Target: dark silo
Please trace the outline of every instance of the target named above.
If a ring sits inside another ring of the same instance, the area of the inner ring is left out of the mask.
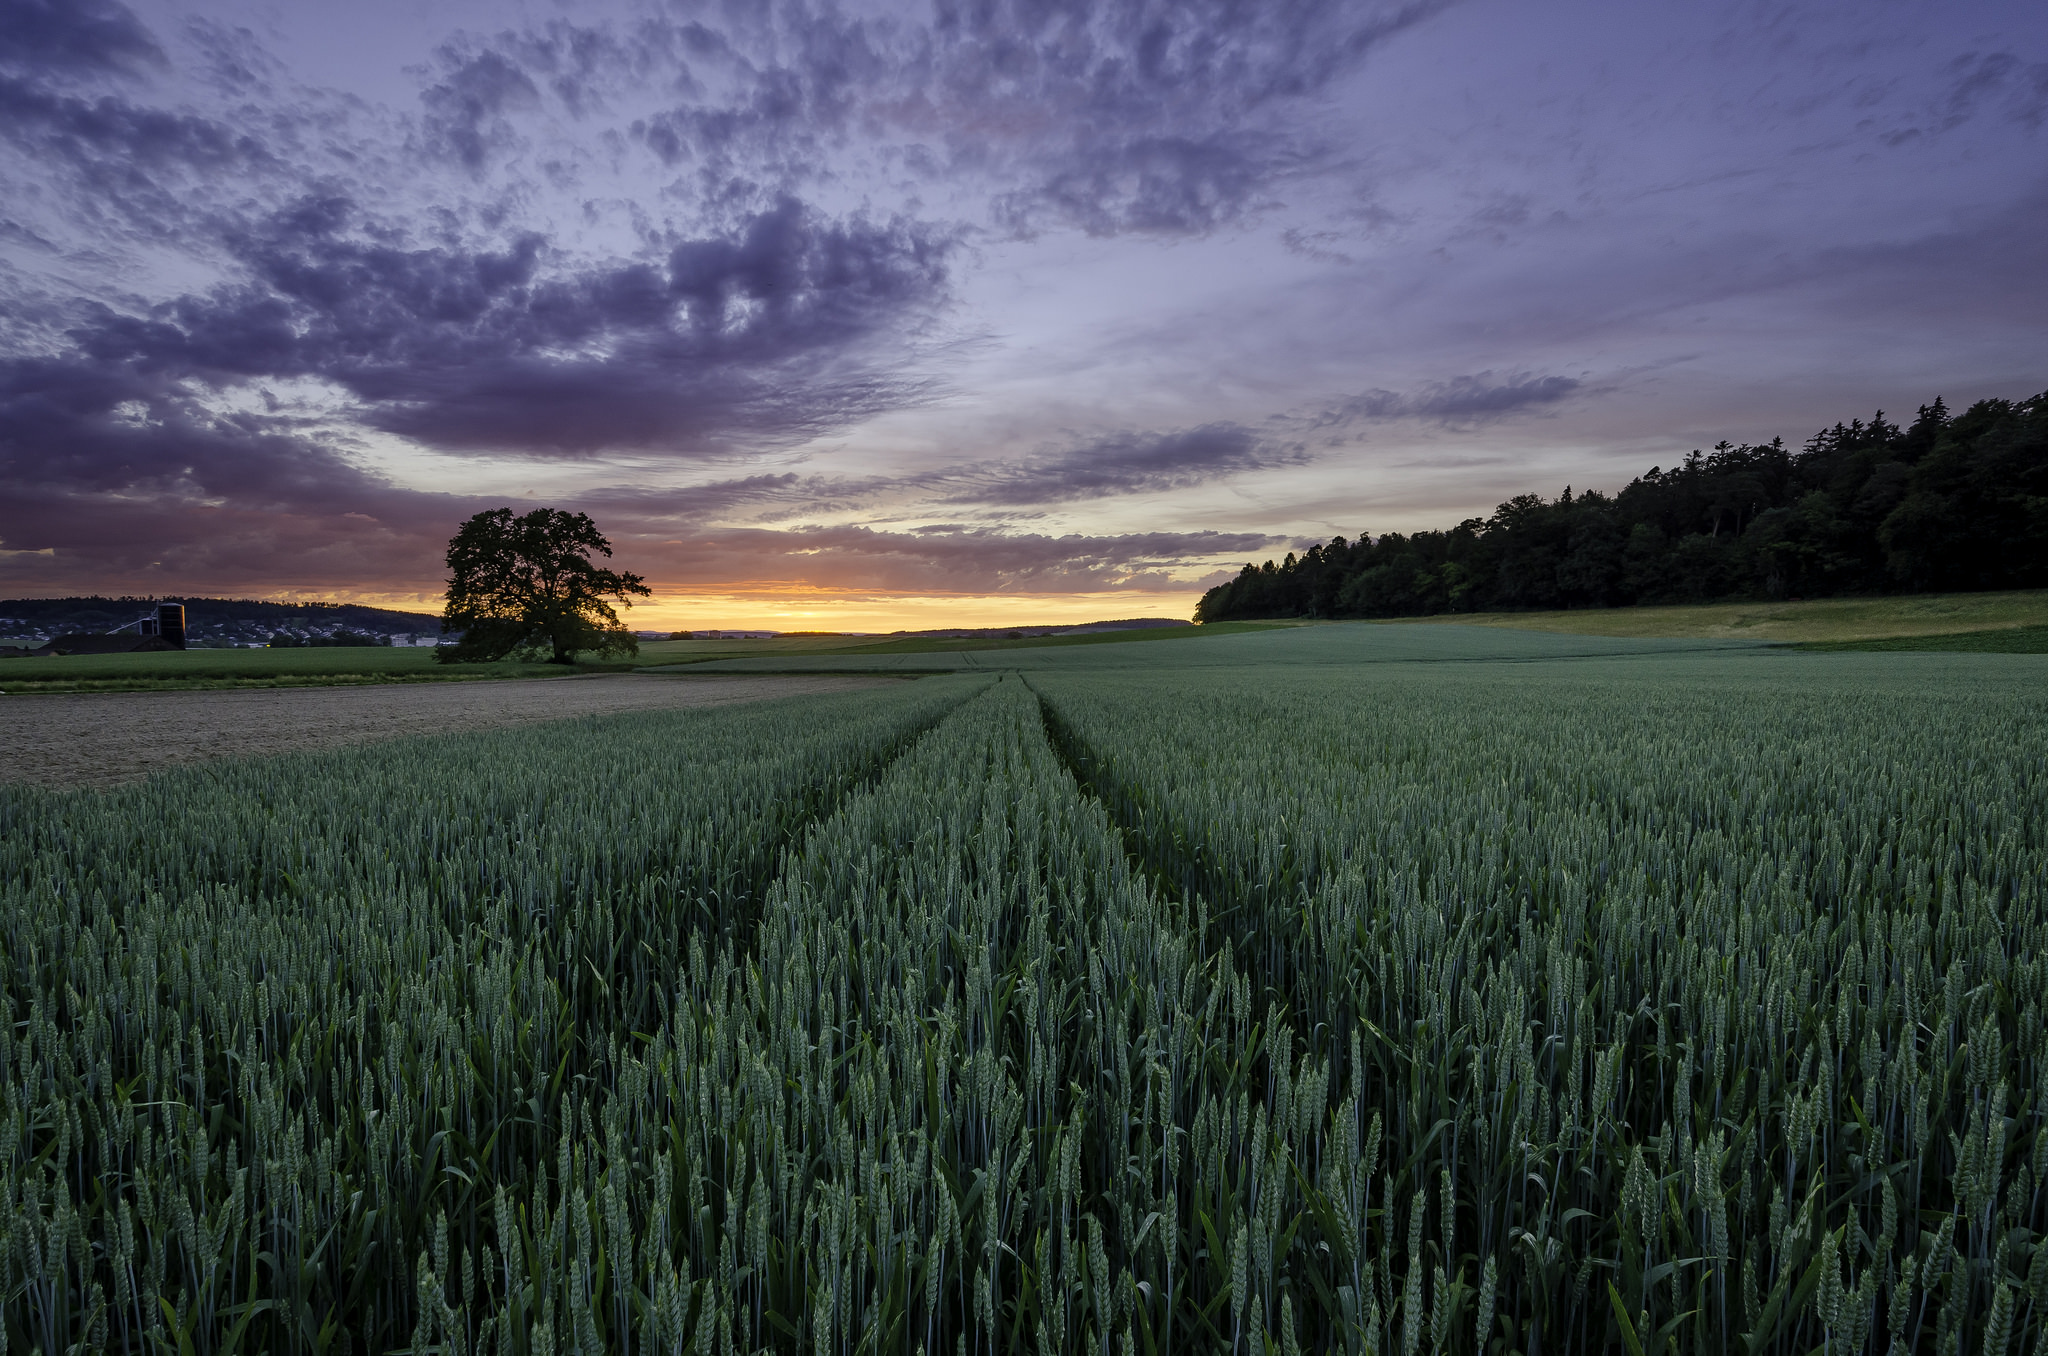
[[[186,646],[185,609],[181,604],[160,604],[157,609],[157,627],[160,637],[182,651]]]

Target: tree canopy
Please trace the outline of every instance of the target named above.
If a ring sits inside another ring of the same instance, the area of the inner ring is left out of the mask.
[[[437,652],[444,663],[495,659],[547,650],[550,662],[569,664],[577,651],[621,656],[637,653],[637,642],[607,599],[631,607],[629,598],[652,593],[639,575],[598,567],[591,553],[611,557],[611,545],[586,514],[543,508],[516,517],[508,507],[481,512],[466,521],[450,542],[446,558],[450,570],[442,628],[445,633],[460,633],[460,641]]]
[[[2048,392],[2025,401],[1984,400],[1955,417],[1939,397],[1903,429],[1882,414],[1821,430],[1796,453],[1777,440],[1760,446],[1723,443],[1668,470],[1654,467],[1615,495],[1565,490],[1554,502],[1527,493],[1447,530],[1333,540],[1260,567],[1247,564],[1236,578],[1207,591],[1195,613],[1199,621],[1286,617],[1378,617],[1724,600],[2038,587],[2048,585]]]

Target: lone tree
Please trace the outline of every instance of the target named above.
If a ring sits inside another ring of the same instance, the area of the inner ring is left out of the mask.
[[[459,642],[436,652],[441,662],[486,661],[551,649],[550,662],[568,664],[577,650],[615,656],[637,654],[637,639],[620,621],[608,598],[630,607],[629,596],[651,594],[640,576],[597,567],[590,553],[611,557],[611,545],[586,514],[540,508],[516,518],[509,507],[478,513],[464,523],[449,544],[446,560],[450,569],[442,631],[463,633]]]

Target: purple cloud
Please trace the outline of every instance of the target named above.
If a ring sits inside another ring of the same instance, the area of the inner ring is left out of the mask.
[[[127,73],[141,68],[162,67],[166,57],[157,42],[131,11],[114,0],[0,0],[0,65],[71,74]]]
[[[439,448],[531,455],[583,454],[607,448],[658,447],[682,457],[811,435],[916,398],[910,383],[855,361],[857,348],[937,299],[950,242],[914,225],[827,221],[795,199],[785,199],[729,235],[679,243],[664,262],[547,271],[543,238],[526,234],[493,251],[404,246],[358,228],[360,213],[346,200],[322,198],[277,214],[234,242],[251,275],[245,282],[166,303],[145,319],[104,311],[72,337],[93,359],[225,386],[265,378],[318,377],[355,395],[362,423]]]
[[[1740,6],[1663,11],[1581,0],[1538,14],[1502,1],[1317,0],[1263,7],[1230,0],[1013,0],[851,9],[804,0],[633,8],[601,2],[529,25],[448,32],[437,12],[391,10],[368,35],[328,11],[226,0],[202,22],[151,27],[115,0],[0,0],[0,551],[58,550],[66,568],[246,568],[253,587],[307,555],[432,573],[435,539],[466,504],[533,492],[598,509],[650,552],[755,531],[758,549],[910,580],[945,557],[993,588],[1057,574],[1044,552],[1074,551],[1074,578],[1180,578],[1206,547],[1161,548],[1157,570],[1118,558],[1142,495],[1147,529],[1224,528],[1276,543],[1409,514],[1445,521],[1530,488],[1607,483],[1692,445],[1806,432],[1851,410],[2037,389],[2043,312],[2038,139],[2048,116],[2048,52],[2032,10],[2011,0],[1962,0],[1962,12],[1787,10],[1767,26]]]
[[[1373,422],[1409,419],[1432,421],[1449,426],[1467,426],[1562,402],[1584,391],[1581,380],[1559,375],[1541,376],[1519,374],[1497,377],[1490,371],[1423,385],[1406,393],[1379,389],[1363,392],[1333,406],[1315,420],[1318,425],[1339,425],[1356,421]]]
[[[1035,506],[1091,498],[1172,490],[1271,467],[1301,464],[1307,456],[1299,444],[1271,441],[1236,423],[1222,422],[1168,432],[1125,432],[1098,437],[1063,453],[963,473],[964,485],[950,497],[950,502],[1013,506]]]

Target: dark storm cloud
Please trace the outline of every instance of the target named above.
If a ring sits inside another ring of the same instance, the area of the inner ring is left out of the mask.
[[[403,247],[357,231],[359,213],[344,199],[314,199],[279,214],[234,242],[250,280],[165,305],[146,318],[103,313],[74,338],[98,360],[229,383],[261,378],[314,377],[336,383],[361,400],[361,422],[441,448],[541,455],[655,447],[686,455],[803,437],[918,398],[916,386],[859,360],[858,347],[936,300],[950,243],[912,225],[825,221],[793,198],[755,216],[730,235],[682,242],[661,262],[545,270],[543,238],[526,234],[495,251]]]
[[[994,468],[966,477],[969,484],[949,501],[1004,506],[1024,506],[1183,488],[1227,476],[1276,466],[1299,464],[1307,458],[1299,444],[1275,442],[1233,422],[1217,422],[1190,429],[1165,432],[1124,432],[1103,437],[1057,455]]]
[[[236,588],[258,579],[271,589],[346,577],[355,587],[402,586],[437,576],[440,544],[460,520],[495,500],[402,490],[351,465],[343,453],[290,418],[210,412],[187,386],[133,366],[44,359],[0,365],[0,476],[10,487],[0,506],[0,580],[17,589],[64,588],[97,580],[134,588],[174,579],[183,587]],[[852,526],[707,530],[696,524],[751,503],[813,499],[831,485],[783,472],[665,493],[601,492],[565,501],[601,514],[618,547],[642,573],[704,587],[747,587],[770,581],[833,589],[911,592],[1156,590],[1182,587],[1172,572],[1188,563],[1265,549],[1281,540],[1260,534],[1202,532],[1056,536],[950,523],[892,532]]]
[[[196,502],[232,499],[254,506],[299,508],[320,504],[338,508],[389,493],[383,483],[355,469],[334,447],[306,433],[292,417],[211,408],[199,390],[136,364],[108,364],[71,356],[0,362],[0,478],[15,487],[33,486],[66,494],[162,495]],[[10,530],[10,545],[22,544]]]
[[[399,489],[359,469],[320,424],[245,408],[270,380],[317,379],[354,397],[353,420],[437,447],[539,456],[645,446],[690,456],[801,438],[919,397],[913,385],[861,360],[860,348],[938,297],[949,243],[909,225],[826,220],[789,198],[728,234],[684,241],[659,262],[549,268],[546,242],[527,234],[492,250],[407,246],[342,198],[312,198],[227,237],[245,272],[241,280],[134,315],[92,305],[56,355],[9,360],[0,370],[0,479],[10,487],[0,533],[6,552],[56,550],[115,572],[162,567],[201,575],[235,558],[256,577],[297,569],[294,542],[327,541],[329,565],[370,541],[383,544],[352,567],[359,579],[433,570],[433,544],[478,503]],[[784,500],[801,497],[784,477],[761,476],[670,511],[702,513],[779,489]],[[42,569],[40,558],[8,555],[7,573]]]
[[[1245,120],[1315,93],[1381,39],[1435,7],[1315,3],[1269,11],[1222,2],[941,6],[931,26],[858,19],[804,4],[611,25],[558,21],[485,41],[462,37],[438,49],[422,92],[418,145],[480,176],[525,146],[524,123],[552,102],[574,119],[603,117],[624,80],[667,89],[671,102],[628,129],[665,164],[689,164],[728,228],[670,240],[658,258],[569,261],[543,232],[499,232],[496,244],[437,240],[363,212],[345,179],[261,216],[210,204],[215,185],[310,178],[297,137],[310,111],[283,106],[235,123],[136,101],[133,89],[87,96],[48,83],[53,70],[119,78],[164,61],[159,45],[130,13],[111,4],[52,6],[0,0],[20,77],[0,77],[0,113],[11,136],[45,165],[67,167],[97,200],[133,222],[226,251],[234,277],[140,313],[88,303],[48,364],[13,369],[4,419],[7,473],[53,525],[92,502],[253,514],[257,520],[337,513],[388,522],[447,514],[448,503],[406,495],[357,470],[331,441],[290,420],[252,415],[222,398],[271,380],[312,379],[347,392],[356,424],[445,450],[556,457],[638,448],[701,456],[791,443],[921,400],[930,388],[876,348],[942,304],[954,230],[904,221],[828,220],[776,185],[816,175],[828,149],[856,131],[913,143],[904,164],[987,184],[993,218],[1015,232],[1066,221],[1094,233],[1196,233],[1230,219],[1305,152],[1290,135]],[[640,517],[697,520],[750,505],[783,519],[949,489],[999,509],[1170,489],[1299,458],[1240,426],[1219,423],[1185,431],[1121,434],[1005,468],[957,467],[909,477],[754,476],[640,506]],[[216,25],[190,35],[219,88],[258,89],[269,76],[245,34]],[[1023,550],[992,528],[960,536],[946,550]],[[149,555],[164,531],[135,529],[122,551]],[[37,535],[19,514],[4,527],[10,550]],[[1125,567],[1104,556],[1075,567],[1084,579]]]
[[[160,560],[268,581],[317,555],[335,581],[434,576],[438,542],[483,501],[403,491],[362,468],[409,458],[423,480],[447,473],[428,451],[464,453],[489,485],[527,484],[525,459],[584,459],[543,473],[547,485],[646,480],[575,495],[676,578],[740,581],[765,573],[886,588],[1150,587],[1194,561],[1279,543],[1021,533],[1089,503],[1226,482],[1329,455],[1318,475],[1277,476],[1240,500],[1245,525],[1305,531],[1342,474],[1326,442],[1393,470],[1421,443],[1521,478],[1546,446],[1661,437],[1685,371],[1786,387],[1886,360],[1938,372],[2029,362],[2047,289],[2036,133],[2048,122],[2048,67],[2019,0],[1944,18],[1780,5],[1763,42],[1754,6],[1707,6],[1676,18],[1609,1],[1548,8],[1472,3],[1379,62],[1383,45],[1448,5],[1387,0],[940,0],[934,5],[707,0],[574,7],[517,31],[449,35],[447,6],[383,6],[375,32],[236,0],[153,34],[113,0],[0,0],[0,384],[0,553],[50,548],[136,569]],[[1189,390],[1188,428],[1113,432]],[[922,403],[836,447],[796,445]],[[1222,231],[1230,241],[1168,251],[1157,243]],[[1061,232],[1099,239],[1033,249],[1032,238]],[[717,483],[678,490],[678,461]],[[795,526],[860,517],[877,530]],[[240,22],[277,35],[272,57]]]
[[[159,371],[75,357],[0,361],[0,534],[0,579],[56,582],[52,569],[99,571],[135,580],[140,570],[168,569],[187,577],[242,572],[243,577],[292,575],[304,569],[345,564],[361,578],[414,578],[433,565],[428,543],[451,516],[448,497],[398,490],[349,464],[339,451],[286,418],[210,409],[197,391]],[[20,553],[59,552],[63,562]]]
[[[87,568],[221,573],[231,559],[250,577],[275,578],[315,559],[360,580],[430,573],[435,543],[473,506],[458,498],[404,491],[354,466],[329,425],[248,411],[249,398],[271,380],[314,379],[354,398],[341,417],[439,448],[547,456],[646,447],[692,455],[796,440],[921,398],[923,386],[868,350],[942,301],[950,235],[915,223],[827,219],[786,194],[716,230],[677,240],[654,259],[568,259],[540,232],[504,231],[488,246],[364,213],[344,186],[306,194],[281,211],[217,205],[239,185],[254,203],[308,171],[271,147],[292,146],[317,113],[284,105],[229,123],[134,101],[133,91],[78,93],[52,82],[66,70],[123,78],[159,50],[123,10],[86,5],[62,11],[15,4],[0,42],[21,73],[0,72],[0,127],[38,166],[71,175],[83,219],[126,218],[164,244],[177,241],[226,256],[229,279],[139,312],[74,296],[67,322],[23,293],[12,309],[41,314],[43,357],[10,359],[0,374],[0,545],[9,574],[46,570],[46,549]],[[518,136],[512,122],[541,97],[534,78],[492,50],[445,55],[424,99],[423,144],[475,171]],[[594,104],[587,76],[610,59],[562,28],[554,49],[526,48],[552,96]],[[245,35],[215,27],[192,35],[217,87],[258,88],[267,74]],[[26,223],[8,224],[25,242],[41,238]]]
[[[126,72],[140,67],[161,66],[166,58],[155,39],[130,10],[113,0],[0,0],[0,64],[51,72],[84,73]]]
[[[354,466],[340,450],[291,417],[212,411],[191,386],[140,365],[75,359],[15,360],[0,366],[0,477],[10,488],[0,505],[0,578],[13,588],[50,590],[97,580],[135,588],[175,579],[181,587],[239,587],[256,578],[272,589],[347,577],[356,587],[408,585],[437,575],[439,544],[460,520],[493,500],[402,490]],[[668,493],[602,492],[566,502],[603,513],[616,543],[642,572],[708,587],[744,587],[770,580],[831,589],[945,592],[1152,590],[1181,587],[1173,572],[1188,562],[1265,549],[1280,540],[1259,534],[1201,532],[1055,536],[949,524],[893,532],[846,525],[706,531],[696,523],[750,503],[815,497],[828,483],[783,472]]]
[[[464,512],[378,517],[365,513],[253,508],[236,502],[188,503],[162,498],[64,496],[29,488],[0,507],[0,585],[13,597],[93,592],[194,591],[233,597],[291,589],[410,591],[440,575],[442,545]],[[15,542],[28,540],[47,544],[16,547]]]

